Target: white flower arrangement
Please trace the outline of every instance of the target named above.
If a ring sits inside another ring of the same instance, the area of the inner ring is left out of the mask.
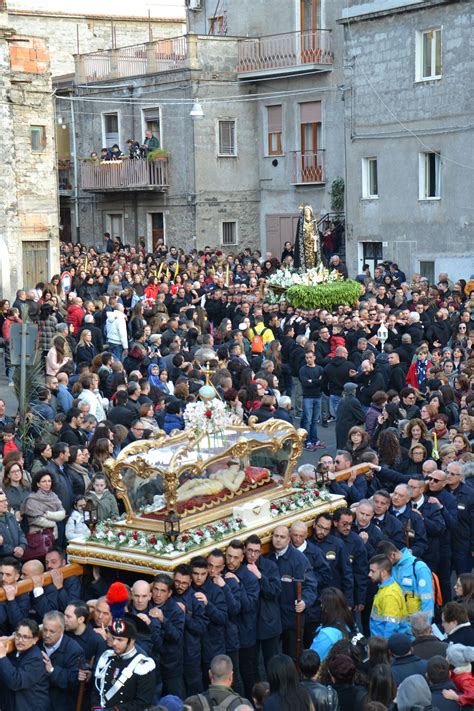
[[[190,429],[198,435],[205,434],[214,434],[224,431],[231,421],[231,415],[224,402],[215,397],[213,400],[206,402],[200,401],[193,403],[189,403],[184,410],[184,418],[187,429]]]
[[[270,288],[273,286],[288,288],[294,285],[303,285],[308,286],[326,283],[330,283],[341,280],[341,275],[335,270],[329,270],[321,263],[318,267],[312,268],[304,272],[287,269],[280,269],[268,277],[267,284]]]

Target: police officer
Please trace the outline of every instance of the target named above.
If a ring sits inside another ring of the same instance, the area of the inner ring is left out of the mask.
[[[322,512],[315,519],[313,536],[310,540],[319,547],[330,566],[331,570],[331,586],[339,588],[344,594],[349,607],[353,607],[354,603],[354,579],[348,553],[341,540],[335,537],[332,533],[332,518],[330,514],[326,512]]]
[[[436,571],[440,561],[440,555],[441,541],[447,533],[445,522],[438,505],[429,502],[428,497],[425,496],[426,484],[425,479],[421,476],[413,476],[409,481],[409,486],[411,490],[411,507],[413,511],[417,512],[422,516],[425,526],[427,535],[428,549],[422,557],[432,571]]]
[[[262,555],[261,539],[253,534],[245,540],[245,556],[247,563],[247,568],[258,578],[260,589],[257,614],[257,644],[262,653],[268,677],[268,666],[271,658],[279,653],[279,641],[282,629],[279,601],[282,585],[278,567],[275,563]]]
[[[112,648],[105,651],[98,660],[94,676],[94,687],[92,693],[92,702],[94,709],[106,709],[115,708],[119,711],[129,708],[129,704],[133,704],[135,708],[147,708],[152,705],[155,688],[155,662],[149,657],[139,652],[136,647],[136,641],[139,635],[145,635],[149,632],[146,624],[134,615],[125,612],[124,617],[113,620],[109,628],[109,632],[112,637]]]
[[[405,540],[403,527],[401,523],[389,510],[391,503],[390,494],[385,489],[378,489],[373,496],[374,514],[373,523],[380,529],[385,539],[391,541],[401,550],[405,545]]]
[[[404,528],[407,546],[412,551],[414,555],[421,558],[427,551],[428,545],[425,525],[422,517],[411,509],[410,502],[412,491],[408,486],[404,484],[397,485],[392,495],[392,506],[391,511],[397,518]]]
[[[447,468],[447,481],[449,490],[454,496],[456,500],[458,519],[458,524],[452,534],[452,555],[453,567],[457,575],[471,571],[473,566],[474,546],[474,494],[472,488],[465,483],[464,479],[463,468],[460,462],[451,462]]]
[[[356,533],[351,530],[355,515],[349,508],[341,508],[334,511],[333,518],[334,535],[342,541],[347,551],[352,569],[352,574],[354,581],[354,610],[359,613],[364,609],[366,601],[368,574],[369,569],[367,552],[365,545],[360,537]]]

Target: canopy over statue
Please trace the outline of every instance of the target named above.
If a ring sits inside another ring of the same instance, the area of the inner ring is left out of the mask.
[[[306,271],[317,266],[321,263],[321,250],[320,239],[316,224],[312,207],[308,205],[304,206],[300,205],[300,216],[298,222],[296,234],[294,256],[294,265],[296,269],[302,269]]]

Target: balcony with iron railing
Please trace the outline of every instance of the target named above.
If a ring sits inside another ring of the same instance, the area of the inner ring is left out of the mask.
[[[325,150],[319,150],[315,152],[308,152],[296,151],[292,152],[293,156],[292,175],[291,183],[295,185],[316,184],[323,184],[326,182],[325,167]]]
[[[187,36],[180,36],[124,47],[98,51],[86,54],[82,54],[75,57],[76,69],[76,82],[82,84],[121,78],[139,76],[186,68],[188,65],[189,51]]]
[[[238,40],[238,61],[237,72],[241,78],[251,78],[266,77],[270,75],[283,75],[298,72],[328,71],[332,69],[333,59],[333,53],[331,49],[331,31],[319,29],[265,36],[257,38],[249,38]]]
[[[130,191],[152,191],[165,192],[168,187],[168,160],[152,161],[145,159],[124,159],[126,160],[105,161],[81,160],[81,186],[83,190],[91,192]]]

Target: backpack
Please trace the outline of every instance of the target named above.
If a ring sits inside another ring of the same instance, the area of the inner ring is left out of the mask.
[[[264,327],[260,334],[255,331],[254,335],[251,342],[251,349],[252,353],[256,354],[260,354],[264,352],[266,346],[263,339],[263,336],[268,329]]]
[[[227,711],[230,707],[233,702],[240,699],[234,694],[230,694],[219,704],[213,704],[211,707],[211,704],[207,697],[202,694],[198,694],[197,696],[202,706],[202,711]]]
[[[441,588],[438,575],[430,570],[432,578],[433,595],[434,605],[434,618],[439,619],[443,602]],[[416,571],[415,567],[417,562],[425,562],[418,558],[415,558],[413,565],[413,575],[416,581],[417,580]]]

